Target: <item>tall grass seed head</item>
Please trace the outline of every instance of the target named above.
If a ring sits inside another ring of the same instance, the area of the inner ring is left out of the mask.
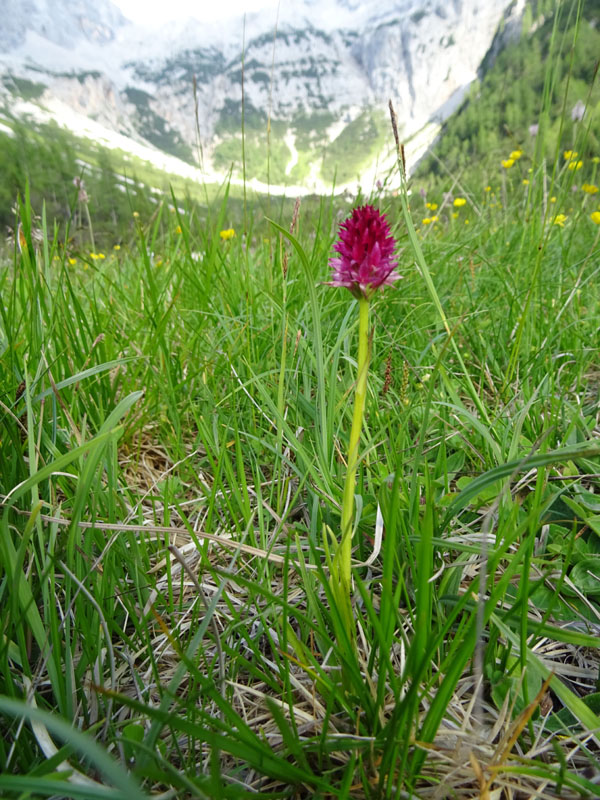
[[[584,103],[579,99],[572,108],[571,113],[571,119],[575,122],[582,121],[585,115],[586,107]]]
[[[340,255],[330,259],[329,264],[333,271],[331,286],[348,288],[356,298],[368,297],[376,290],[390,284],[403,277],[396,272],[397,260],[394,256],[396,242],[391,233],[386,216],[372,206],[367,205],[354,209],[351,215],[340,226],[338,239],[333,249]]]

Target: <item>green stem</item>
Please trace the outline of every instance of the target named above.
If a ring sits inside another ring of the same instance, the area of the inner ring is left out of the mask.
[[[353,418],[350,439],[347,468],[343,495],[341,525],[341,542],[337,553],[339,581],[349,599],[351,582],[351,563],[352,535],[354,511],[354,497],[359,451],[360,438],[363,422],[370,354],[369,349],[369,300],[361,295],[359,299],[359,331],[357,379],[355,391]]]
[[[84,208],[86,213],[89,230],[90,237],[92,249],[93,253],[96,250],[95,245],[93,230],[91,217],[87,203],[83,203]]]

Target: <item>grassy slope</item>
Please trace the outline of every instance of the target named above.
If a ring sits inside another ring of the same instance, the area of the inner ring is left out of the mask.
[[[337,119],[328,112],[299,113],[288,123],[277,120],[271,120],[269,135],[267,116],[251,110],[246,116],[244,128],[245,134],[244,146],[247,178],[255,177],[266,183],[269,175],[270,182],[284,184],[294,182],[301,183],[306,180],[314,163],[319,178],[331,185],[354,181],[368,167],[375,162],[384,145],[387,121],[384,114],[378,110],[364,111],[354,120],[346,125],[331,141],[328,129]],[[243,169],[241,122],[240,110],[232,103],[222,114],[216,131],[221,140],[214,150],[214,162],[217,169],[224,170],[233,167],[233,175],[240,177]],[[283,139],[288,128],[293,137],[299,161],[287,176],[286,169],[292,154]]]
[[[82,175],[88,195],[95,249],[111,249],[114,244],[135,239],[134,211],[148,218],[157,214],[161,202],[173,192],[179,203],[198,223],[207,218],[207,208],[223,195],[224,187],[216,184],[201,184],[162,172],[148,163],[119,150],[108,150],[85,139],[80,139],[53,125],[36,127],[20,123],[9,117],[4,117],[4,121],[13,131],[13,137],[0,131],[0,226],[5,230],[15,225],[14,200],[29,191],[32,207],[37,216],[41,216],[44,207],[48,219],[57,221],[63,234],[68,233],[69,250],[78,252],[94,249],[85,210],[77,206],[77,191],[72,182],[74,177]],[[251,222],[265,230],[264,216],[267,211],[278,218],[284,208],[289,215],[292,205],[290,201],[249,194],[254,206],[250,210]],[[229,187],[227,225],[241,226],[244,217],[243,188]],[[166,230],[161,222],[157,230]]]
[[[324,149],[321,173],[324,179],[330,182],[344,183],[358,178],[362,170],[371,164],[381,151],[386,140],[387,128],[387,120],[382,112],[371,111],[362,113],[359,117],[345,127],[341,133]]]
[[[335,641],[324,548],[324,525],[337,532],[355,372],[356,308],[350,294],[324,286],[339,208],[300,209],[296,248],[261,230],[223,242],[219,234],[232,217],[228,196],[207,207],[201,225],[193,214],[143,211],[132,222],[132,244],[100,260],[69,256],[49,233],[0,266],[1,492],[5,497],[0,522],[0,706],[5,734],[0,739],[0,793],[6,797],[55,795],[62,760],[111,790],[60,783],[60,796],[142,797],[173,789],[177,797],[236,797],[251,793],[351,797],[391,796],[402,786],[420,797],[467,796],[508,786],[553,797],[596,796],[598,700],[600,581],[597,328],[600,306],[598,196],[572,188],[596,181],[596,166],[589,152],[576,174],[562,157],[545,164],[528,145],[514,166],[462,174],[450,197],[445,180],[429,179],[427,197],[411,194],[412,227],[406,228],[398,198],[371,198],[387,210],[399,239],[402,280],[374,302],[371,370],[360,474],[354,574],[360,660],[346,664],[349,684],[343,692],[333,667],[345,648]],[[52,761],[48,736],[70,745]],[[545,696],[537,695],[550,669],[556,673]],[[31,685],[38,712],[21,702]],[[18,726],[23,713],[47,727]],[[29,211],[22,208],[24,230],[31,228]]]
[[[120,240],[131,228],[130,220],[132,211],[149,213],[157,203],[150,186],[168,195],[170,185],[179,196],[187,196],[194,202],[206,201],[206,196],[198,186],[175,176],[169,176],[134,157],[117,150],[109,151],[87,140],[75,137],[54,125],[36,127],[5,117],[5,124],[12,129],[13,136],[0,133],[0,223],[3,227],[14,224],[14,201],[18,193],[23,197],[28,184],[33,208],[40,215],[44,203],[49,220],[54,218],[63,223],[69,219],[77,201],[77,192],[72,182],[74,177],[82,175],[90,198],[89,207],[105,245]],[[88,238],[86,231],[71,230],[80,244]]]

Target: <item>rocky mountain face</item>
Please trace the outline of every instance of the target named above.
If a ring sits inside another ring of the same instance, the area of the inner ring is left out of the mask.
[[[74,42],[82,38],[93,44],[105,44],[113,40],[117,29],[127,22],[117,7],[109,3],[98,3],[87,0],[20,0],[16,3],[12,0],[0,0],[0,51],[5,53],[25,44],[28,34],[35,33],[50,43],[67,48]]]
[[[205,169],[225,172],[240,165],[243,84],[247,170],[257,178],[286,183],[328,182],[353,178],[377,160],[387,136],[386,105],[391,97],[407,139],[429,123],[445,118],[463,97],[500,27],[519,19],[525,0],[293,0],[283,1],[278,20],[273,12],[256,14],[226,26],[204,25],[197,20],[184,20],[156,29],[133,26],[109,0],[19,0],[0,0],[0,102],[8,111],[20,108],[15,98],[26,98],[25,111],[38,104],[65,124],[66,110],[190,162],[202,160]]]

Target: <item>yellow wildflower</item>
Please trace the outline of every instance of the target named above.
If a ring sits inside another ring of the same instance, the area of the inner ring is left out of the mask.
[[[452,215],[453,218],[456,219],[459,217],[459,213],[457,212],[453,212]]]
[[[600,162],[600,158],[599,156],[595,156],[590,160],[595,164],[599,164]]]
[[[69,265],[74,266],[77,262],[76,258],[69,258],[68,261]]]
[[[583,163],[580,159],[579,161],[572,161],[567,165],[569,170],[574,171],[581,169],[583,165]]]
[[[438,204],[436,203],[427,202],[426,204],[426,208],[433,211],[437,209],[438,208]]]
[[[133,217],[135,218],[139,218],[139,212],[135,211],[133,213]]]
[[[422,219],[422,223],[423,225],[427,225],[431,224],[432,220],[430,219],[432,218],[426,217]]]
[[[501,162],[502,167],[506,169],[507,169],[511,168],[514,164],[514,159],[510,158],[509,159],[503,160]]]
[[[530,181],[527,179],[523,179],[522,183],[526,186],[529,185]]]
[[[222,240],[228,240],[234,237],[235,236],[235,232],[233,228],[229,228],[231,229],[222,230],[219,235]]]
[[[550,202],[553,203],[555,203],[557,198],[555,197],[557,196],[551,196],[550,198]]]
[[[431,217],[431,222],[433,223],[437,221],[438,221],[438,216],[436,215]]]
[[[115,251],[119,251],[121,248],[122,247],[118,244],[115,244],[113,247],[113,248]]]
[[[485,187],[484,191],[487,193],[491,192],[491,186],[489,185]]]
[[[582,187],[581,187],[584,192],[591,195],[597,193],[599,188],[595,185],[586,183],[583,183]]]
[[[510,153],[509,160],[511,160],[515,161],[520,159],[523,154],[523,150],[518,149],[516,150],[515,150]]]
[[[569,150],[565,150],[563,153],[564,159],[568,161],[577,158],[578,154],[576,151]]]
[[[453,203],[454,207],[461,207],[465,205],[467,201],[466,202],[466,198],[458,197],[454,199]]]
[[[564,227],[565,222],[567,218],[568,217],[564,214],[558,214],[554,219],[553,224],[562,227]]]
[[[468,217],[466,220],[465,218],[464,224],[466,225],[470,224]]]
[[[180,234],[182,233],[182,229],[180,225],[177,225],[176,230],[175,228],[175,232],[176,234]]]
[[[591,220],[597,225],[600,225],[600,211],[594,211],[590,216]]]

